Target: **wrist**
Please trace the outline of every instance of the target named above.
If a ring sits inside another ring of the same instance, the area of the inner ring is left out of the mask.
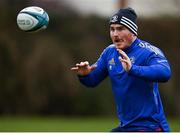
[[[132,73],[134,65],[132,64],[129,69],[128,73]]]
[[[132,67],[132,64],[127,71],[129,73],[131,71]]]
[[[78,77],[85,77],[89,74],[77,74]]]

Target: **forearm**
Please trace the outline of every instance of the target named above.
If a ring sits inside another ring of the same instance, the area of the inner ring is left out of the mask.
[[[82,84],[88,87],[93,87],[97,86],[100,82],[106,78],[108,74],[107,75],[107,71],[103,71],[103,69],[100,69],[98,68],[96,69],[89,74],[85,76],[78,76],[79,79]]]
[[[144,66],[139,66],[133,65],[129,72],[129,74],[135,76],[148,80],[155,82],[165,82],[169,80],[171,75],[171,71],[169,65],[167,64],[156,64],[158,65]]]
[[[93,78],[93,77],[90,73],[89,75],[83,76],[78,75],[79,81],[84,85],[88,87],[95,87],[97,84],[95,80],[95,78]]]

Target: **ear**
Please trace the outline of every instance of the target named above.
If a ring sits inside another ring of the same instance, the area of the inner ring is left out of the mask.
[[[135,35],[131,32],[129,32],[128,37],[130,38],[134,38]]]

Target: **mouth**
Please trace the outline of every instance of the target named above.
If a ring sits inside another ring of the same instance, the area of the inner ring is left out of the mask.
[[[114,38],[114,43],[116,44],[124,42],[123,41],[123,39],[116,38],[115,40]]]

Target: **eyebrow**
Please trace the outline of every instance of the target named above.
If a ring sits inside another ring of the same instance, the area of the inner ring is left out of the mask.
[[[125,27],[123,25],[113,26],[111,24],[110,28],[120,28]]]

